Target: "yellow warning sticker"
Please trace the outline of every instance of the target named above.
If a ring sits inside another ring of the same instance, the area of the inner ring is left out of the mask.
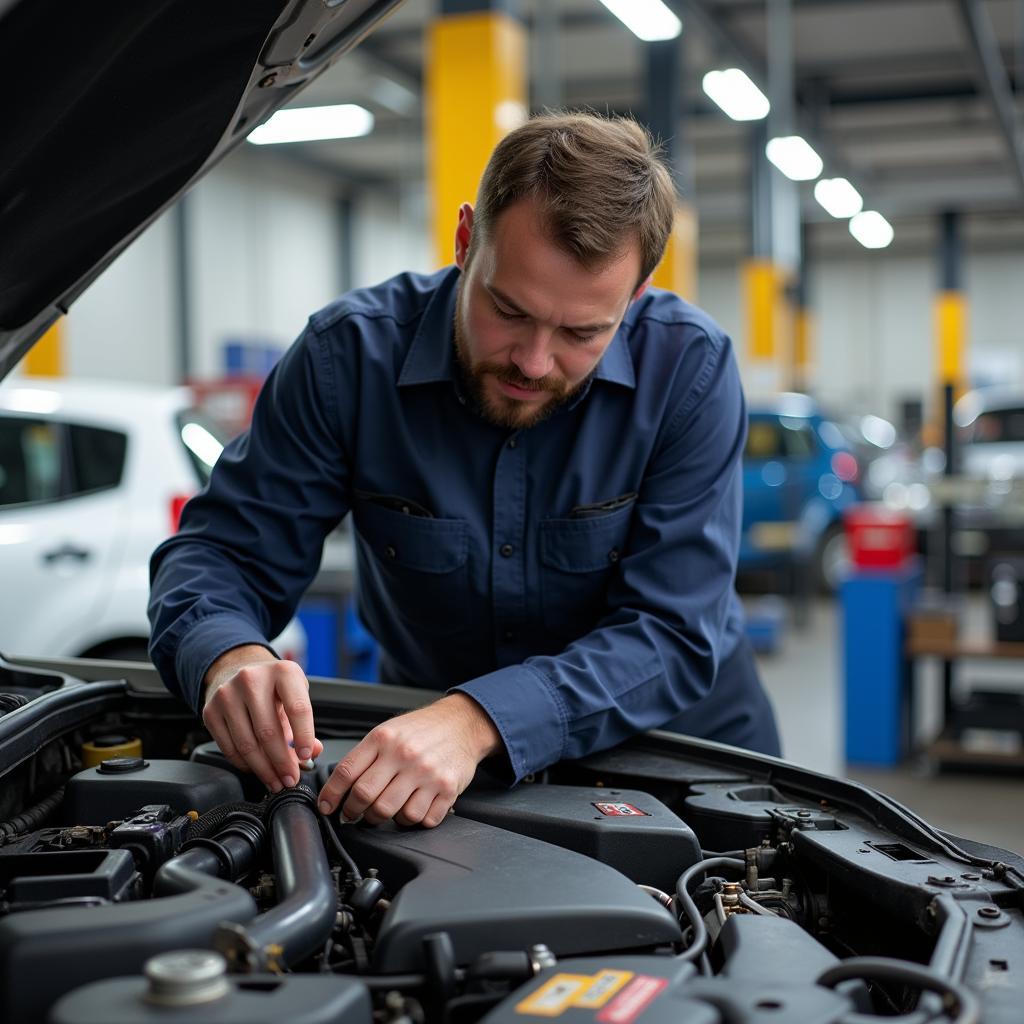
[[[590,988],[594,981],[594,977],[581,975],[559,973],[551,977],[538,989],[515,1006],[515,1013],[549,1017],[559,1016],[581,995]]]
[[[574,998],[571,1005],[578,1008],[597,1009],[601,1007],[634,976],[633,972],[617,970],[603,970],[593,976],[591,985],[583,992]]]

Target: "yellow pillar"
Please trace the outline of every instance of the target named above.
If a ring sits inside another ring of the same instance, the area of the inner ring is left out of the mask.
[[[810,309],[800,306],[795,311],[795,319],[793,343],[793,370],[792,389],[799,391],[806,391],[810,385],[811,369],[814,351],[814,319]]]
[[[64,336],[64,319],[60,318],[44,333],[26,355],[22,365],[23,373],[30,376],[53,377],[63,376],[65,369]]]
[[[697,302],[697,267],[698,221],[697,212],[691,204],[681,202],[677,209],[673,230],[669,238],[664,257],[653,274],[653,285],[669,290],[692,302]]]
[[[741,269],[745,319],[746,350],[748,363],[748,380],[754,393],[776,391],[793,386],[788,368],[793,365],[796,347],[795,334],[795,315],[787,291],[787,285],[791,275],[788,271],[768,259],[752,259],[745,262]]]
[[[495,144],[526,117],[526,30],[520,22],[502,11],[484,10],[471,13],[442,15],[429,26],[427,70],[428,170],[432,206],[434,251],[438,267],[452,262],[459,204],[475,201],[478,183]]]
[[[937,346],[936,357],[940,388],[952,383],[956,398],[963,394],[965,386],[965,371],[967,340],[968,308],[965,294],[957,289],[938,292],[935,305],[935,333]]]

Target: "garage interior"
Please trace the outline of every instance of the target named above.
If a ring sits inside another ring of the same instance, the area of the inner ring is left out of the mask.
[[[612,12],[644,6],[587,0],[407,0],[353,51],[288,103],[293,108],[347,105],[351,137],[242,145],[150,226],[28,354],[0,394],[63,385],[190,387],[199,406],[229,434],[242,429],[256,388],[314,311],[344,292],[407,270],[429,272],[451,261],[456,205],[472,197],[483,162],[497,138],[531,112],[569,108],[635,116],[661,139],[679,190],[678,227],[656,281],[706,309],[733,338],[753,419],[744,474],[747,491],[787,492],[810,448],[790,443],[802,428],[828,464],[814,477],[811,498],[828,507],[829,525],[808,536],[797,505],[749,515],[739,581],[761,669],[780,724],[784,758],[827,774],[854,778],[893,796],[939,827],[1017,851],[1024,850],[1019,794],[1024,750],[1024,4],[1021,0],[665,0],[654,39],[643,39]],[[351,614],[352,535],[343,527],[327,546],[322,570],[300,614],[308,674],[373,680],[375,645]],[[735,121],[710,97],[708,73],[741,70],[771,105],[766,117]],[[817,172],[791,180],[767,156],[769,141],[796,136],[819,156]],[[123,658],[133,637],[123,635],[53,653]],[[822,204],[835,181],[847,207],[834,217]],[[16,634],[0,636],[4,654],[29,654]],[[20,503],[14,491],[0,508],[0,532]],[[810,412],[829,427],[807,427]]]

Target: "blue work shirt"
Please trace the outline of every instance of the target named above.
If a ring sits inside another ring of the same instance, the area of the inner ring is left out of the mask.
[[[511,432],[482,420],[465,394],[452,340],[459,271],[451,267],[430,276],[407,274],[345,296],[315,315],[269,377],[255,405],[251,428],[225,449],[205,490],[186,505],[180,532],[157,548],[152,560],[151,655],[168,687],[199,709],[202,679],[214,660],[231,647],[265,641],[284,627],[317,571],[326,534],[351,510],[356,543],[358,609],[382,648],[382,681],[469,694],[489,714],[503,739],[515,780],[562,758],[579,757],[666,722],[708,695],[719,667],[742,637],[742,612],[733,586],[741,522],[741,460],[746,428],[744,400],[730,340],[707,314],[666,291],[650,288],[632,304],[587,387],[537,426]]]

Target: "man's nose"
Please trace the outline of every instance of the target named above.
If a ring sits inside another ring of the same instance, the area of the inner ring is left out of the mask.
[[[548,329],[538,326],[529,339],[516,347],[512,354],[512,362],[524,377],[534,380],[541,379],[550,373],[553,367],[553,359],[551,351],[551,342],[552,332]]]

